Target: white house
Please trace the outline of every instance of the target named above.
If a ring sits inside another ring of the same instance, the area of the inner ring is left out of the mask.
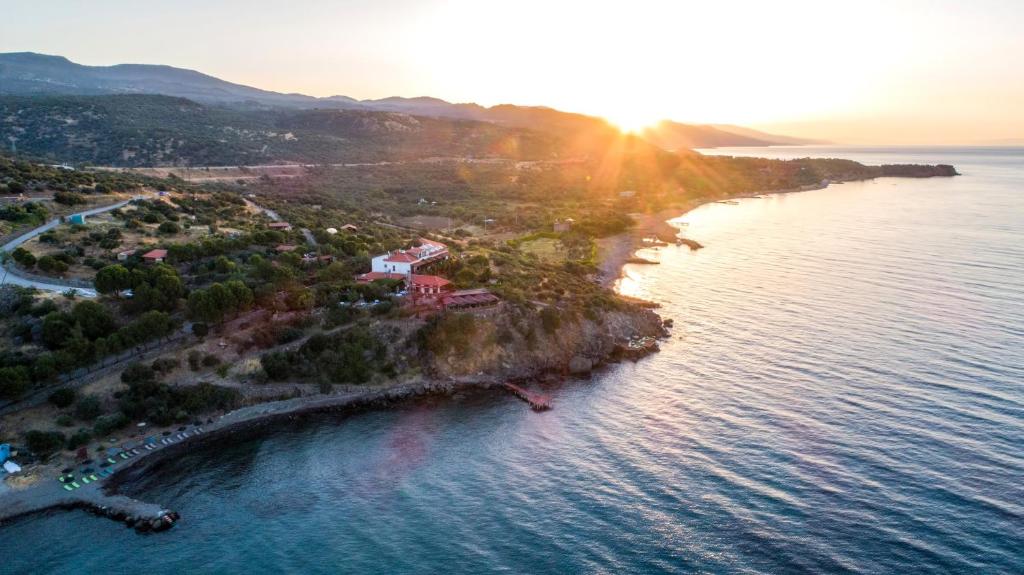
[[[371,271],[379,273],[395,273],[404,275],[417,271],[420,267],[436,261],[447,259],[448,255],[447,247],[443,244],[429,240],[421,239],[421,245],[407,250],[400,250],[373,257],[371,264]]]

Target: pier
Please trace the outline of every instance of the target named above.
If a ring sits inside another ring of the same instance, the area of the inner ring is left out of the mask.
[[[506,382],[504,386],[510,393],[529,404],[534,411],[545,411],[551,409],[551,402],[548,396],[532,392],[514,384]]]

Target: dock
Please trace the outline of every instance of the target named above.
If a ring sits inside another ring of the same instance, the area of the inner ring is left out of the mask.
[[[510,393],[529,404],[534,411],[545,411],[551,409],[551,402],[549,397],[545,395],[532,392],[512,383],[507,382],[503,385]]]

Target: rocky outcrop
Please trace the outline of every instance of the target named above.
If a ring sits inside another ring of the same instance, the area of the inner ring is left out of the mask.
[[[657,350],[655,345],[623,353],[638,341],[652,342],[667,335],[667,330],[661,318],[654,312],[636,305],[630,305],[621,310],[607,311],[591,317],[577,316],[564,317],[557,329],[545,329],[536,312],[523,316],[507,315],[476,319],[474,343],[469,349],[428,356],[424,360],[428,373],[437,378],[485,377],[497,380],[520,380],[540,377],[547,374],[568,375],[584,375],[606,363],[623,359],[635,359]]]

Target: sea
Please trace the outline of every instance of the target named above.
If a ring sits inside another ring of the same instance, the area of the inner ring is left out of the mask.
[[[657,302],[675,327],[659,353],[635,363],[613,365],[594,376],[549,387],[555,409],[536,414],[519,400],[493,391],[411,402],[399,408],[310,418],[243,441],[229,441],[185,455],[128,489],[131,495],[181,512],[181,523],[163,534],[139,534],[118,523],[79,511],[54,511],[0,527],[0,572],[29,574],[320,573],[400,574],[407,573],[709,573],[1024,574],[1024,148],[774,148],[710,149],[708,153],[781,158],[838,157],[869,163],[948,163],[963,173],[956,178],[884,179],[828,185],[825,189],[708,204],[678,218],[687,236],[707,246],[695,252],[673,246],[643,251],[661,265],[627,265],[619,290]]]

